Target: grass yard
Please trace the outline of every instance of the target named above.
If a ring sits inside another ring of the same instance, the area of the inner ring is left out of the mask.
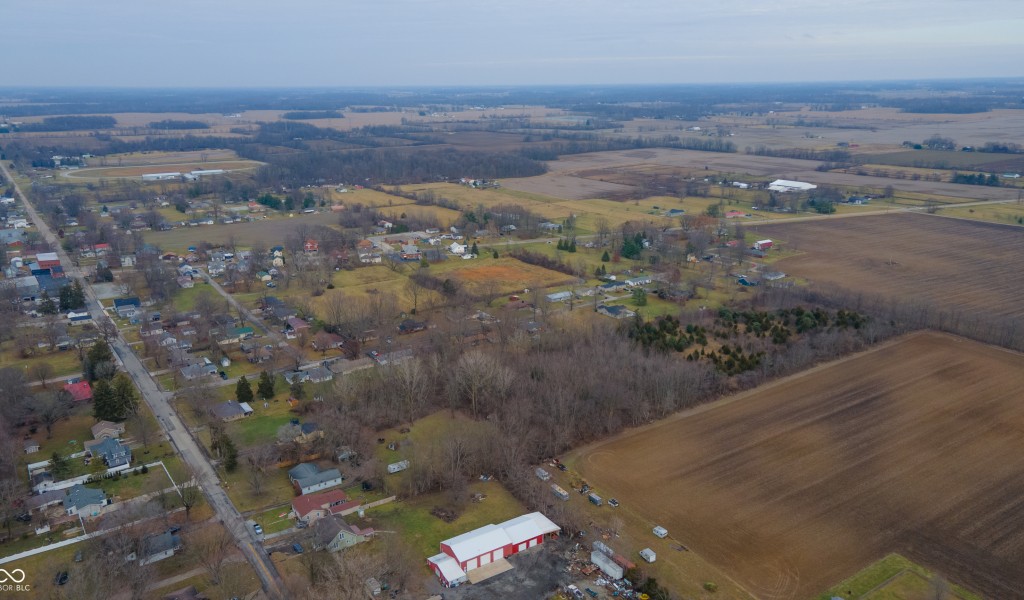
[[[834,586],[824,593],[818,596],[818,600],[829,600],[834,597],[846,600],[923,600],[936,597],[932,581],[935,575],[923,567],[898,554],[890,554],[867,567],[850,578]],[[981,600],[981,597],[955,585],[949,585],[952,598],[963,600]]]
[[[244,447],[275,441],[278,428],[298,416],[290,412],[290,407],[285,400],[269,401],[269,405],[266,409],[262,400],[256,399],[251,404],[255,412],[252,416],[226,424],[226,431],[234,441]],[[227,390],[224,395],[230,398],[234,395],[234,386],[226,386],[221,390]],[[252,385],[255,389],[255,377]]]
[[[225,483],[224,487],[235,506],[242,514],[267,510],[270,507],[275,507],[289,504],[295,495],[294,490],[288,478],[286,468],[275,469],[268,472],[263,484],[263,493],[258,497],[253,495],[248,480],[248,469],[240,464],[234,473],[226,473],[221,466],[217,470]]]
[[[14,347],[13,341],[9,341],[0,345],[0,362],[4,367],[19,368],[25,371],[26,379],[30,384],[35,383],[30,373],[32,366],[41,363],[48,363],[53,371],[47,378],[54,378],[80,374],[82,370],[81,363],[78,356],[78,352],[73,349],[46,353],[40,350],[38,354],[25,358],[21,357]],[[50,384],[51,387],[58,384]]]
[[[1008,203],[981,205],[966,207],[943,208],[938,210],[938,215],[1005,224],[1018,225],[1024,224],[1024,203],[1018,202],[1006,202]]]
[[[374,509],[367,513],[367,520],[377,529],[394,528],[401,532],[404,538],[424,556],[431,556],[439,552],[439,542],[487,524],[497,523],[524,514],[527,509],[495,480],[487,482],[476,481],[469,485],[469,494],[482,493],[488,497],[479,503],[469,503],[462,514],[451,523],[447,523],[429,513],[434,507],[447,505],[447,498],[441,493],[422,495],[409,500],[391,503]]]

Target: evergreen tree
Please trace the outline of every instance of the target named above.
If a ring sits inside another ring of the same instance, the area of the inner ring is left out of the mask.
[[[119,373],[113,380],[111,388],[112,388],[114,407],[116,415],[116,420],[122,420],[136,413],[138,408],[138,396],[134,385],[130,378],[124,373]]]
[[[71,284],[61,288],[59,298],[61,311],[81,309],[85,306],[85,300],[84,291],[79,280],[75,279]]]
[[[93,416],[98,420],[117,420],[117,409],[114,391],[109,382],[104,379],[100,379],[94,384],[92,389],[93,397]]]
[[[110,379],[116,371],[112,353],[108,344],[103,340],[98,340],[90,349],[86,355],[83,365],[83,371],[87,380],[92,381],[99,379]]]
[[[305,397],[305,390],[302,382],[297,381],[290,386],[290,393],[292,397],[298,400],[303,400]]]
[[[577,247],[576,245],[575,238],[571,238],[571,239],[567,247],[568,252],[573,253],[577,252]]]
[[[222,434],[221,438],[221,450],[224,461],[224,466],[227,472],[231,473],[235,471],[238,465],[238,451],[236,446],[227,434]]]
[[[266,370],[261,372],[257,386],[257,394],[264,400],[270,400],[274,395],[274,382]]]
[[[58,309],[57,305],[49,295],[46,290],[43,290],[42,295],[42,299],[39,311],[43,314],[53,315],[57,313]]]
[[[601,261],[604,262],[609,262],[610,260],[610,256],[607,250],[606,249],[601,257]]]
[[[71,466],[67,458],[57,451],[56,451],[51,455],[50,472],[56,482],[65,479],[71,475]]]
[[[236,399],[239,403],[247,403],[253,401],[253,393],[252,388],[245,376],[244,375],[237,381],[235,393]]]
[[[493,250],[493,254],[492,255],[494,259],[498,259],[499,257],[498,251],[497,250]]]
[[[474,242],[472,246],[471,252],[474,256],[478,256],[479,252],[478,247],[476,242]]]

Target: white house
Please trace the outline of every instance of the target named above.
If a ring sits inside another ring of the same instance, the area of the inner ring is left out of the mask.
[[[451,253],[457,255],[463,255],[467,252],[467,247],[465,244],[461,244],[457,242],[453,242],[448,248]]]

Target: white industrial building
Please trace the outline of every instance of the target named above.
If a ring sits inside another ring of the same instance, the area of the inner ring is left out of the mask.
[[[768,189],[772,191],[783,192],[793,192],[808,191],[816,188],[817,186],[810,183],[797,181],[778,179],[768,185]]]

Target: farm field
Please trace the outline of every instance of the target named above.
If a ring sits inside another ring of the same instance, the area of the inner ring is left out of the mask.
[[[91,167],[70,171],[61,172],[63,176],[69,179],[139,178],[143,175],[170,171],[185,172],[194,170],[217,169],[228,171],[252,170],[263,164],[255,161],[243,160],[228,160],[222,161],[166,163],[130,166],[117,166]]]
[[[1024,280],[1019,275],[1019,266],[1009,257],[1020,257],[1024,251],[1024,230],[1017,227],[905,213],[812,222],[757,226],[757,232],[779,240],[785,249],[800,251],[799,255],[779,261],[775,266],[791,275],[804,278],[818,286],[836,286],[847,290],[927,303],[942,309],[972,313],[1024,316]]]
[[[751,177],[795,179],[825,185],[844,186],[880,190],[889,185],[901,192],[910,192],[969,199],[1016,199],[1018,190],[1011,188],[998,188],[869,176],[830,171],[826,172],[816,171],[821,161],[761,156],[736,153],[723,153],[670,149],[644,149],[638,150],[600,152],[567,156],[555,161],[549,161],[550,176],[559,175],[568,176],[579,175],[579,171],[588,171],[593,176],[601,176],[593,170],[615,171],[641,169],[646,170],[673,167],[680,169],[705,169],[714,172]]]
[[[1024,449],[1024,406],[1019,401],[1019,390],[1024,388],[1024,355],[930,331],[903,337],[873,350],[807,371],[584,448],[569,459],[588,481],[670,531],[670,535],[723,569],[755,596],[767,600],[810,598],[890,552],[897,552],[988,598],[1010,598],[1024,588],[1024,523],[1018,507],[1024,488],[1024,469],[1016,459]]]
[[[528,264],[512,258],[500,258],[496,259],[476,259],[471,261],[451,260],[444,263],[443,268],[451,265],[452,269],[448,275],[468,288],[470,292],[479,293],[493,290],[503,293],[519,292],[527,288],[545,288],[570,282],[574,280],[572,276],[538,266]],[[473,263],[466,266],[466,262]]]

